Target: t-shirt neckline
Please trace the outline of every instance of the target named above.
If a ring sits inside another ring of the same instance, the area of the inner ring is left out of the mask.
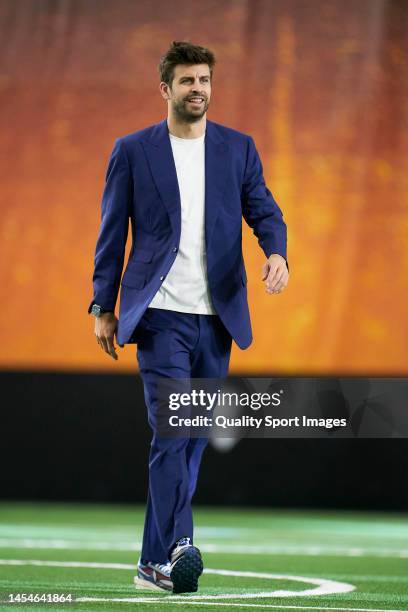
[[[205,133],[199,137],[195,138],[181,138],[174,135],[169,132],[169,137],[172,139],[183,142],[198,142],[205,139]]]

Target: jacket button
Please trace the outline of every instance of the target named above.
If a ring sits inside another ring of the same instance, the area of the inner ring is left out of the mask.
[[[160,280],[163,281],[164,280],[164,276],[160,276]]]
[[[177,250],[177,247],[174,247],[173,250],[173,252],[177,252],[178,248]]]

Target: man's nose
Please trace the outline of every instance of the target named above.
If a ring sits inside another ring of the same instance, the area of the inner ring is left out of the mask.
[[[196,94],[202,94],[202,90],[198,83],[196,86],[195,84],[191,90],[191,93]]]

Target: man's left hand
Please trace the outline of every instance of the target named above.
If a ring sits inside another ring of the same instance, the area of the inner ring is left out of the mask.
[[[286,265],[286,261],[280,254],[271,254],[267,261],[265,263],[262,268],[262,281],[265,281],[266,291],[270,294],[281,293],[287,285],[289,277],[289,273]]]

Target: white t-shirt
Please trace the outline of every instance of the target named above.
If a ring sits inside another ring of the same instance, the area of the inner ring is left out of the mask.
[[[181,234],[179,247],[176,259],[158,291],[148,307],[167,309],[188,313],[205,314],[216,314],[211,298],[208,287],[205,245],[205,151],[204,134],[198,138],[190,139],[180,138],[169,134],[176,169],[181,201]]]

